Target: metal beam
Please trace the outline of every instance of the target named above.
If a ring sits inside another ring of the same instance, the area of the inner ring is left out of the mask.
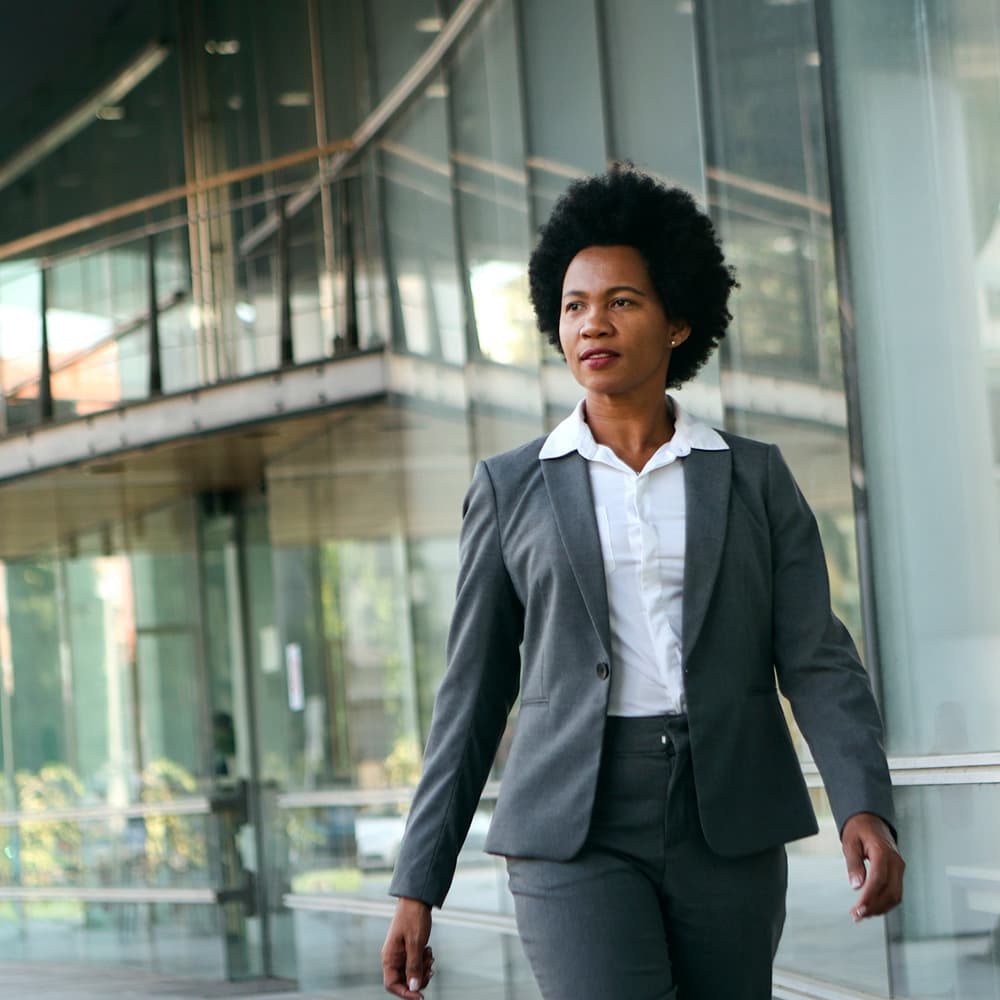
[[[443,61],[482,11],[493,0],[463,0],[425,52],[355,131],[346,150],[333,156],[327,165],[295,195],[289,199],[286,210],[289,217],[294,216],[313,200],[323,186],[333,181],[394,123],[439,69]],[[245,256],[277,232],[279,223],[278,213],[274,212],[244,235],[239,245],[240,253]]]
[[[64,466],[271,419],[301,415],[335,405],[364,400],[385,394],[388,389],[387,359],[381,349],[314,364],[229,381],[212,387],[183,392],[11,435],[0,441],[0,482]]]
[[[167,58],[170,50],[163,44],[151,43],[139,51],[119,72],[53,125],[42,132],[0,166],[0,191],[33,168],[52,152],[70,140],[95,121],[101,109],[118,103]]]

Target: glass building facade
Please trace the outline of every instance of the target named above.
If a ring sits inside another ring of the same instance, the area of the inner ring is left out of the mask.
[[[380,995],[378,953],[393,905],[385,894],[431,715],[453,594],[461,502],[475,460],[547,432],[577,401],[577,387],[533,328],[525,270],[536,229],[568,182],[622,158],[692,191],[713,217],[741,283],[730,337],[681,401],[712,424],[779,444],[819,519],[836,608],[860,644],[882,705],[908,866],[905,901],[888,919],[855,924],[835,827],[807,747],[799,742],[822,833],[790,847],[789,912],[773,990],[777,998],[1000,998],[1000,172],[1000,9],[995,0],[355,0],[154,0],[121,5],[99,42],[51,67],[30,100],[6,111],[0,167],[0,955],[14,960],[111,962],[213,978],[283,977],[348,998]],[[480,850],[504,762],[504,744],[435,930],[435,997],[537,998],[513,925],[503,866]]]

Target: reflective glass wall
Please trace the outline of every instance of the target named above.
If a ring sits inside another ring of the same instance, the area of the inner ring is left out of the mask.
[[[999,182],[990,164],[1000,136],[1000,12],[996,5],[966,2],[922,5],[917,18],[910,4],[888,3],[863,11],[833,4],[826,27],[841,148],[846,261],[857,357],[856,374],[866,466],[879,646],[890,751],[900,755],[925,755],[950,768],[970,754],[994,754],[998,750],[1000,621],[997,611],[1000,588],[1000,344],[998,338]],[[1000,823],[996,786],[968,783],[957,768],[942,776],[948,785],[905,787],[898,792],[911,864],[907,899],[890,926],[895,987],[904,995],[996,996],[998,988],[997,830]]]
[[[264,969],[317,989],[370,990],[391,905],[385,895],[440,676],[455,575],[460,502],[476,459],[541,435],[563,417],[578,397],[561,361],[534,334],[524,274],[535,231],[568,181],[622,157],[692,191],[711,213],[740,279],[730,337],[681,402],[719,426],[779,444],[819,518],[836,609],[860,644],[882,700],[900,810],[900,842],[909,861],[907,899],[892,919],[854,925],[836,829],[805,743],[796,736],[822,833],[790,847],[789,915],[776,972],[776,996],[1000,998],[996,840],[1000,837],[996,595],[1000,581],[1000,271],[993,155],[1000,118],[1000,14],[992,0],[851,5],[821,0],[488,0],[459,4],[297,0],[278,17],[268,4],[201,0],[170,14],[177,46],[148,80],[171,80],[186,182],[200,180],[350,136],[417,66],[420,79],[344,167],[317,177],[318,155],[184,197],[177,221],[156,217],[155,239],[123,230],[0,261],[0,348],[9,429],[38,419],[42,312],[53,348],[70,328],[87,351],[52,373],[53,394],[71,416],[149,395],[150,273],[154,274],[164,392],[365,348],[387,347],[393,394],[330,412],[323,430],[259,467],[262,488],[115,521],[58,551],[6,563],[2,735],[9,891],[4,928],[42,942],[47,921],[89,927],[99,904],[28,901],[20,889],[82,886],[86,850],[109,856],[107,884],[207,889],[224,878],[224,834],[208,826],[186,856],[150,855],[153,762],[162,801],[196,811],[217,789],[244,778],[251,792],[246,814],[233,819],[242,867],[255,873],[259,916],[190,906],[197,919],[151,918],[161,933],[214,920],[219,936],[199,962],[228,976]],[[506,740],[435,931],[437,996],[536,997],[513,928],[502,866],[481,852]],[[100,848],[75,812],[36,861],[24,847],[39,809],[107,807]],[[448,46],[449,15],[474,14]]]
[[[188,502],[117,522],[76,539],[73,550],[6,562],[3,567],[3,713],[4,784],[0,820],[0,931],[4,954],[13,959],[124,962],[158,968],[167,955],[183,974],[224,975],[222,946],[205,952],[189,945],[207,935],[219,942],[219,911],[211,902],[217,844],[208,795],[213,785],[213,761],[202,672],[200,608],[193,504]]]

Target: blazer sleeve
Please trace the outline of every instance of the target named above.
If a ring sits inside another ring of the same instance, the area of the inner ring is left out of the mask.
[[[793,713],[820,770],[839,832],[849,817],[859,812],[872,812],[895,828],[890,776],[884,751],[882,722],[869,680],[847,629],[832,612],[826,563],[816,520],[776,446],[769,446],[767,493],[772,552],[773,615],[772,620],[774,660],[779,686],[791,704]]]
[[[446,669],[436,697],[421,777],[414,797],[389,890],[391,895],[412,897],[440,907],[451,885],[458,857],[492,764],[520,683],[520,653],[524,613],[509,576],[502,555],[496,498],[493,483],[485,463],[479,462],[464,502],[456,599],[448,636]]]

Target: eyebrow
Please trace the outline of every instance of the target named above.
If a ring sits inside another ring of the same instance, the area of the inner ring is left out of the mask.
[[[646,293],[636,287],[627,285],[617,285],[604,290],[599,294],[606,295],[610,295],[619,292],[625,291],[633,293],[642,297],[648,297]],[[583,291],[571,289],[566,292],[562,297],[564,299],[571,297],[585,297],[587,293]]]

